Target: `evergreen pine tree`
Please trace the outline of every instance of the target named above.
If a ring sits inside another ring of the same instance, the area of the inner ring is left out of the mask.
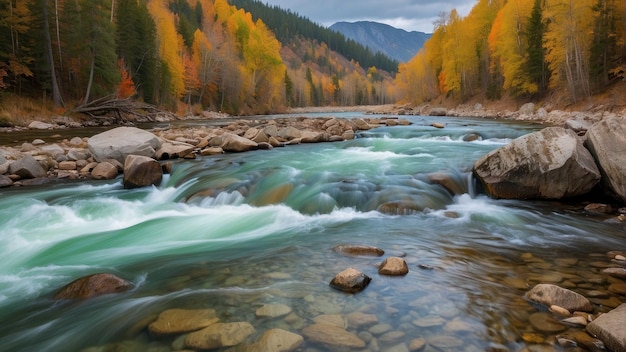
[[[531,80],[537,84],[538,92],[539,96],[545,94],[547,88],[549,75],[546,61],[545,60],[545,50],[543,46],[543,34],[545,29],[545,25],[542,18],[542,2],[545,0],[535,0],[535,1],[528,24],[528,32],[527,37],[528,41],[527,56],[527,61],[526,68],[531,79]]]

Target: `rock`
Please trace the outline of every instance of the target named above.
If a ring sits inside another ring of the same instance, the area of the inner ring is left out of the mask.
[[[82,138],[78,137],[74,137],[68,142],[69,144],[69,145],[77,147],[83,146],[84,141],[83,140]]]
[[[566,318],[561,320],[562,323],[570,326],[579,327],[585,327],[588,323],[587,319],[585,317],[581,316],[574,316],[572,317]]]
[[[215,310],[211,309],[185,310],[186,309],[171,309],[161,312],[156,320],[149,325],[148,329],[151,334],[155,336],[159,336],[184,333],[200,330],[218,322],[220,320],[216,316]]]
[[[77,168],[76,162],[74,161],[63,161],[59,163],[58,168],[58,169],[63,170],[76,170]]]
[[[616,283],[612,283],[608,288],[609,291],[618,295],[622,296],[626,296],[626,282],[614,282]]]
[[[74,149],[70,149],[67,153],[67,158],[70,160],[75,161],[82,160],[86,160],[90,157],[89,152],[87,149],[77,148],[72,148]]]
[[[376,315],[372,314],[368,314],[360,312],[354,312],[347,315],[346,318],[348,322],[349,327],[354,328],[360,328],[365,326],[369,326],[378,323],[378,319]]]
[[[298,349],[304,342],[304,338],[297,334],[280,329],[270,329],[264,333],[259,341],[245,349],[246,352],[289,352]]]
[[[453,336],[447,336],[439,336],[433,337],[428,339],[428,344],[438,349],[446,351],[448,350],[452,351],[454,350],[458,350],[459,347],[463,346],[463,341]]]
[[[350,293],[354,293],[359,292],[365,289],[370,282],[371,278],[364,274],[353,268],[349,268],[337,274],[330,282],[330,286],[338,290]]]
[[[233,323],[217,323],[209,326],[199,331],[190,333],[185,339],[185,346],[192,349],[198,349],[203,350],[214,349],[239,345],[249,336],[256,332],[254,328],[249,322],[237,322]]]
[[[33,129],[38,129],[43,130],[50,129],[54,128],[55,125],[39,121],[32,121],[28,126],[28,128]]]
[[[302,131],[294,127],[290,126],[284,128],[279,131],[277,136],[286,140],[291,140],[295,139],[303,137],[302,136]]]
[[[441,129],[445,128],[445,125],[441,123],[437,122],[432,122],[430,126]]]
[[[36,159],[29,155],[27,155],[22,158],[11,163],[9,167],[9,173],[13,174],[18,175],[23,179],[27,179],[43,177],[47,175],[46,171]]]
[[[108,162],[103,162],[97,164],[91,171],[91,175],[94,179],[99,180],[108,180],[113,179],[117,177],[119,173],[117,167],[112,164]],[[91,165],[87,165],[86,168],[88,169]],[[80,171],[82,172],[84,170],[84,169]]]
[[[450,193],[453,195],[459,195],[467,193],[467,186],[456,181],[453,176],[447,173],[443,172],[439,172],[437,173],[433,173],[428,175],[428,179],[431,183],[440,185]]]
[[[220,147],[207,147],[200,152],[200,155],[203,156],[219,155],[224,153],[224,150]]]
[[[607,348],[611,351],[626,351],[626,304],[621,304],[619,307],[607,313],[601,315],[586,326],[587,332],[603,341]]]
[[[534,302],[542,304],[548,307],[554,305],[562,307],[571,312],[577,311],[592,312],[593,308],[590,301],[582,295],[567,289],[562,288],[558,286],[550,284],[538,284],[525,294],[525,298]]]
[[[109,159],[114,159],[124,164],[127,155],[139,155],[154,158],[161,145],[160,139],[152,133],[133,127],[119,127],[96,135],[90,138],[87,143],[89,150],[96,161],[100,162]]]
[[[360,255],[369,256],[381,256],[385,253],[382,249],[375,247],[363,245],[338,245],[332,248],[334,251],[342,254],[358,256]]]
[[[255,142],[243,137],[230,133],[225,133],[221,136],[222,138],[222,142],[221,147],[224,151],[229,152],[244,152],[258,149],[258,144]]]
[[[526,135],[514,140],[510,144],[489,153],[477,161],[474,165],[473,171],[489,194],[496,198],[521,199],[535,198],[548,199],[558,199],[566,197],[571,197],[587,193],[599,182],[600,174],[591,155],[583,146],[574,132],[557,127],[550,127],[537,132]]]
[[[608,214],[612,212],[613,210],[611,206],[611,205],[599,203],[592,203],[587,205],[584,209],[586,212],[600,214]]]
[[[351,140],[355,138],[355,134],[353,130],[349,130],[342,133],[341,136],[344,140]]]
[[[549,307],[549,311],[557,315],[565,317],[569,317],[571,314],[572,313],[568,310],[564,308],[557,305],[552,305]]]
[[[447,114],[447,109],[443,107],[433,107],[435,108],[431,108],[429,113],[427,114],[430,116],[446,116]]]
[[[188,154],[192,153],[194,147],[193,145],[181,142],[164,142],[156,152],[156,160],[165,160],[176,159],[181,158]]]
[[[50,145],[42,146],[41,149],[42,152],[49,155],[55,159],[62,155],[65,155],[65,150],[60,146],[56,144],[52,144]]]
[[[533,115],[535,107],[533,103],[527,103],[523,105],[522,105],[518,111],[519,114],[522,115]]]
[[[105,294],[116,293],[127,291],[133,287],[131,283],[114,275],[106,273],[100,273],[82,277],[76,280],[63,287],[54,297],[55,300],[66,299],[84,299],[94,297]]]
[[[570,119],[565,122],[564,127],[564,128],[569,129],[573,131],[577,134],[580,135],[584,135],[588,130],[591,126],[586,122],[582,120],[572,119]]]
[[[602,175],[602,183],[606,187],[623,202],[626,203],[626,152],[626,119],[614,117],[605,119],[593,125],[588,131],[586,144],[597,163]]]
[[[149,157],[137,155],[128,155],[124,164],[124,173],[123,184],[126,189],[142,187],[153,185],[159,185],[163,176],[163,172],[159,163],[155,160]]]
[[[323,324],[328,324],[337,326],[343,329],[347,329],[347,324],[346,320],[342,315],[338,314],[324,314],[322,315],[316,316],[313,320],[314,323]]]
[[[44,140],[40,139],[36,139],[32,141],[31,144],[35,146],[42,145],[46,143]]]
[[[328,346],[341,349],[356,348],[363,348],[366,346],[365,342],[355,335],[350,333],[343,329],[334,325],[326,324],[314,324],[303,329],[302,332],[304,336],[314,342]]]
[[[416,338],[411,340],[409,346],[409,350],[412,352],[420,351],[421,350],[425,347],[426,343],[426,339],[424,338]]]
[[[256,310],[256,316],[260,318],[266,317],[273,318],[284,316],[288,315],[293,310],[289,306],[282,304],[268,304],[263,306]]]
[[[0,188],[7,187],[13,185],[13,182],[8,176],[4,175],[0,175]]]
[[[405,275],[409,272],[408,266],[405,260],[401,258],[397,257],[390,257],[385,259],[381,265],[380,265],[378,270],[379,274],[384,275],[396,276]]]
[[[614,277],[621,278],[626,278],[626,269],[624,268],[608,268],[603,270],[603,273],[610,275]]]
[[[537,312],[529,315],[529,321],[535,330],[539,332],[550,333],[557,333],[563,331],[568,328],[553,318],[549,313],[543,312]]]

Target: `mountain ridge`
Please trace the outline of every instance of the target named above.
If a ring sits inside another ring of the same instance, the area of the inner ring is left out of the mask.
[[[408,31],[385,24],[371,21],[363,21],[351,22],[339,21],[328,28],[342,34],[346,37],[368,47],[373,51],[382,53],[391,58],[403,62],[407,62],[417,53],[432,34],[425,33],[417,31]]]

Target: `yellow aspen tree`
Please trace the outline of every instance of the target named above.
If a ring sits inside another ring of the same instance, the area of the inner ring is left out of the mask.
[[[148,9],[156,25],[159,56],[162,62],[166,65],[170,75],[170,92],[178,98],[183,96],[185,92],[183,53],[183,41],[181,36],[177,33],[175,23],[175,17],[164,5],[163,1],[157,0],[150,0],[148,4]]]
[[[515,95],[538,92],[538,86],[532,79],[526,69],[525,64],[527,60],[527,47],[528,43],[526,34],[528,21],[534,4],[534,0],[510,0],[500,11],[494,22],[489,38],[489,46],[493,59],[498,61],[504,79],[503,86],[504,90],[509,90]]]
[[[544,39],[544,43],[546,50],[546,60],[551,71],[550,84],[552,88],[566,88],[572,100],[576,102],[590,95],[588,58],[591,38],[590,34],[593,30],[593,14],[592,7],[594,0],[547,0],[545,15],[548,20],[548,25]]]

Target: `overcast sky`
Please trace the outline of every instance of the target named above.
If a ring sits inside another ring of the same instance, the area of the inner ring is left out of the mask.
[[[424,0],[351,0],[260,0],[270,5],[277,5],[284,9],[289,9],[315,22],[325,26],[329,26],[336,22],[343,21],[349,22],[362,21],[374,21],[384,23],[410,31],[418,31],[432,34],[433,28],[433,22],[437,19],[440,12],[455,9],[462,16],[466,16],[475,4],[477,0],[456,0],[446,1]]]

